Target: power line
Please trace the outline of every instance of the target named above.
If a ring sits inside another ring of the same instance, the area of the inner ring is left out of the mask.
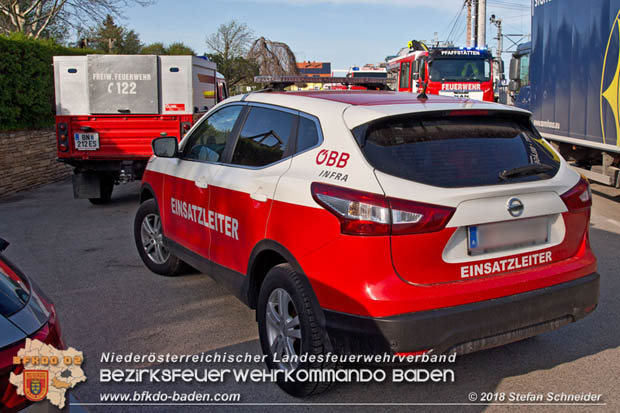
[[[461,16],[465,6],[465,1],[459,11],[457,12],[455,17],[451,20],[451,29],[446,38],[446,42],[448,42],[453,33],[455,29],[455,27],[459,21],[460,17]]]
[[[462,19],[461,20],[455,30],[454,35],[451,39],[452,42],[456,44],[459,40],[463,38],[463,33],[465,33],[467,29],[468,22],[466,17]]]
[[[456,16],[452,25],[452,27],[446,39],[446,42],[450,42],[451,40],[452,35],[455,34],[455,30],[457,26],[460,22],[460,19],[464,9],[465,9],[466,2],[463,2],[462,6],[458,12]]]
[[[499,0],[488,0],[488,5],[492,5],[493,7],[502,9],[518,11],[522,11],[529,10],[531,6],[522,4],[509,3],[503,2]]]

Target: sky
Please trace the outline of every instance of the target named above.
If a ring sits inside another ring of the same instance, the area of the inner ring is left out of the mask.
[[[299,61],[319,61],[332,63],[332,70],[385,61],[386,56],[394,55],[412,39],[432,41],[436,33],[439,40],[452,39],[457,46],[465,46],[466,13],[461,0],[223,0],[157,0],[155,4],[145,7],[136,6],[127,10],[122,24],[138,33],[143,43],[162,42],[166,44],[180,41],[188,45],[198,54],[209,52],[204,39],[216,31],[218,26],[234,19],[247,24],[257,38],[262,36],[270,40],[283,42],[289,45]],[[504,34],[530,34],[530,0],[487,0],[487,18],[493,14],[502,19]],[[494,51],[497,46],[497,28],[487,23],[487,43]],[[503,54],[507,66],[511,55]],[[505,41],[504,49],[511,43]]]

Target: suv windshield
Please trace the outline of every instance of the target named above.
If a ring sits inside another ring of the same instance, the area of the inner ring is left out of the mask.
[[[484,59],[455,59],[457,58],[443,59],[439,58],[433,60],[430,66],[430,80],[439,82],[446,81],[464,82],[473,81],[484,82],[490,80],[490,64],[488,60]]]
[[[503,113],[475,116],[462,116],[463,112],[457,112],[460,116],[451,116],[447,112],[418,115],[406,115],[384,118],[354,128],[353,133],[369,163],[379,171],[402,178],[425,184],[447,188],[492,185],[549,179],[557,173],[560,163],[558,156],[532,127],[529,119],[523,116],[511,116]]]

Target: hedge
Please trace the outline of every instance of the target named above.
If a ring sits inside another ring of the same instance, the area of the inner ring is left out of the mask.
[[[54,123],[55,103],[54,105],[53,55],[82,55],[95,52],[85,49],[77,49],[64,47],[50,40],[35,40],[19,34],[8,36],[0,36],[0,130],[31,129],[36,129],[48,127]]]

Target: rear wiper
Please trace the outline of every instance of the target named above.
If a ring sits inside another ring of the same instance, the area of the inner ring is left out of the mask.
[[[503,180],[507,180],[512,178],[525,176],[548,172],[554,169],[552,166],[543,164],[530,164],[522,166],[500,172],[499,178]]]

